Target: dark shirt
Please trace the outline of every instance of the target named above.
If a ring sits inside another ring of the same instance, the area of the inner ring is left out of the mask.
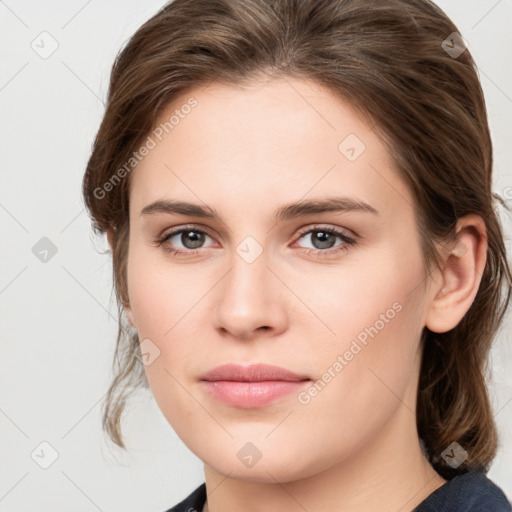
[[[482,472],[471,472],[461,475],[457,475],[437,489],[415,508],[413,512],[510,512],[512,508],[502,490],[495,484]]]
[[[501,489],[497,486],[482,472],[470,472],[453,478],[437,489],[415,508],[413,512],[512,512],[511,506]],[[184,500],[166,512],[201,512],[206,500],[206,491],[205,482],[198,487]]]

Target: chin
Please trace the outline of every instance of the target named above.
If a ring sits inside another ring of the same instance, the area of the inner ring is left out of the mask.
[[[235,441],[236,449],[231,444],[220,446],[212,451],[211,447],[204,447],[194,452],[205,464],[223,476],[242,481],[258,483],[286,483],[306,478],[325,468],[317,467],[322,463],[316,463],[308,459],[291,446],[285,451],[277,451],[269,447],[261,449],[261,458],[256,460],[257,454],[256,450],[250,445]],[[253,454],[253,461],[250,460],[251,450]]]

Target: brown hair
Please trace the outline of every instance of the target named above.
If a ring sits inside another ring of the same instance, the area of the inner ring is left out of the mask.
[[[501,225],[493,204],[495,200],[506,206],[501,197],[492,192],[492,148],[483,93],[469,50],[457,55],[447,51],[455,46],[457,28],[437,6],[428,0],[324,0],[176,0],[167,5],[137,31],[117,57],[111,75],[106,112],[97,135],[83,181],[83,195],[97,233],[113,230],[113,269],[120,321],[114,364],[115,376],[103,407],[103,427],[115,443],[124,448],[120,422],[127,397],[140,386],[147,386],[143,366],[135,356],[139,346],[137,333],[128,333],[122,307],[129,304],[126,283],[126,268],[129,228],[129,173],[107,189],[105,185],[125,165],[154,126],[155,120],[178,93],[211,82],[242,84],[260,79],[284,76],[313,80],[342,96],[370,119],[394,158],[398,172],[411,187],[425,262],[430,270],[441,261],[433,243],[452,238],[458,218],[474,212],[484,219],[488,237],[487,261],[475,301],[457,327],[441,335],[423,328],[423,355],[417,399],[417,428],[428,457],[437,472],[447,479],[475,468],[487,471],[497,449],[497,437],[485,381],[489,349],[511,298],[512,278],[507,261]],[[440,454],[455,440],[469,453],[465,462],[457,468],[450,467]]]

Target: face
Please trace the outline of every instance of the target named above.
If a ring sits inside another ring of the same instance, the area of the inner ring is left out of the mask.
[[[148,146],[152,146],[132,174],[130,197],[130,236],[128,258],[128,291],[132,315],[146,356],[145,368],[149,384],[161,411],[186,445],[205,463],[223,475],[254,481],[290,481],[316,474],[374,447],[394,418],[403,417],[405,403],[413,421],[419,362],[419,341],[426,315],[425,275],[411,193],[397,173],[384,146],[370,125],[347,103],[316,83],[287,78],[241,87],[213,84],[184,93],[172,103],[158,122],[174,121],[167,132],[156,124]],[[278,367],[294,374],[276,373],[247,369],[254,364]],[[206,374],[226,363],[242,366],[229,374]]]

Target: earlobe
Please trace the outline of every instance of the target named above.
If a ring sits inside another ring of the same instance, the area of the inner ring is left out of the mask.
[[[485,224],[481,217],[472,214],[460,219],[457,224],[457,238],[450,250],[444,262],[444,267],[442,271],[442,280],[433,292],[434,295],[430,302],[425,325],[431,331],[441,333],[446,332],[457,326],[471,306],[476,296],[482,277],[487,257],[487,240]]]

